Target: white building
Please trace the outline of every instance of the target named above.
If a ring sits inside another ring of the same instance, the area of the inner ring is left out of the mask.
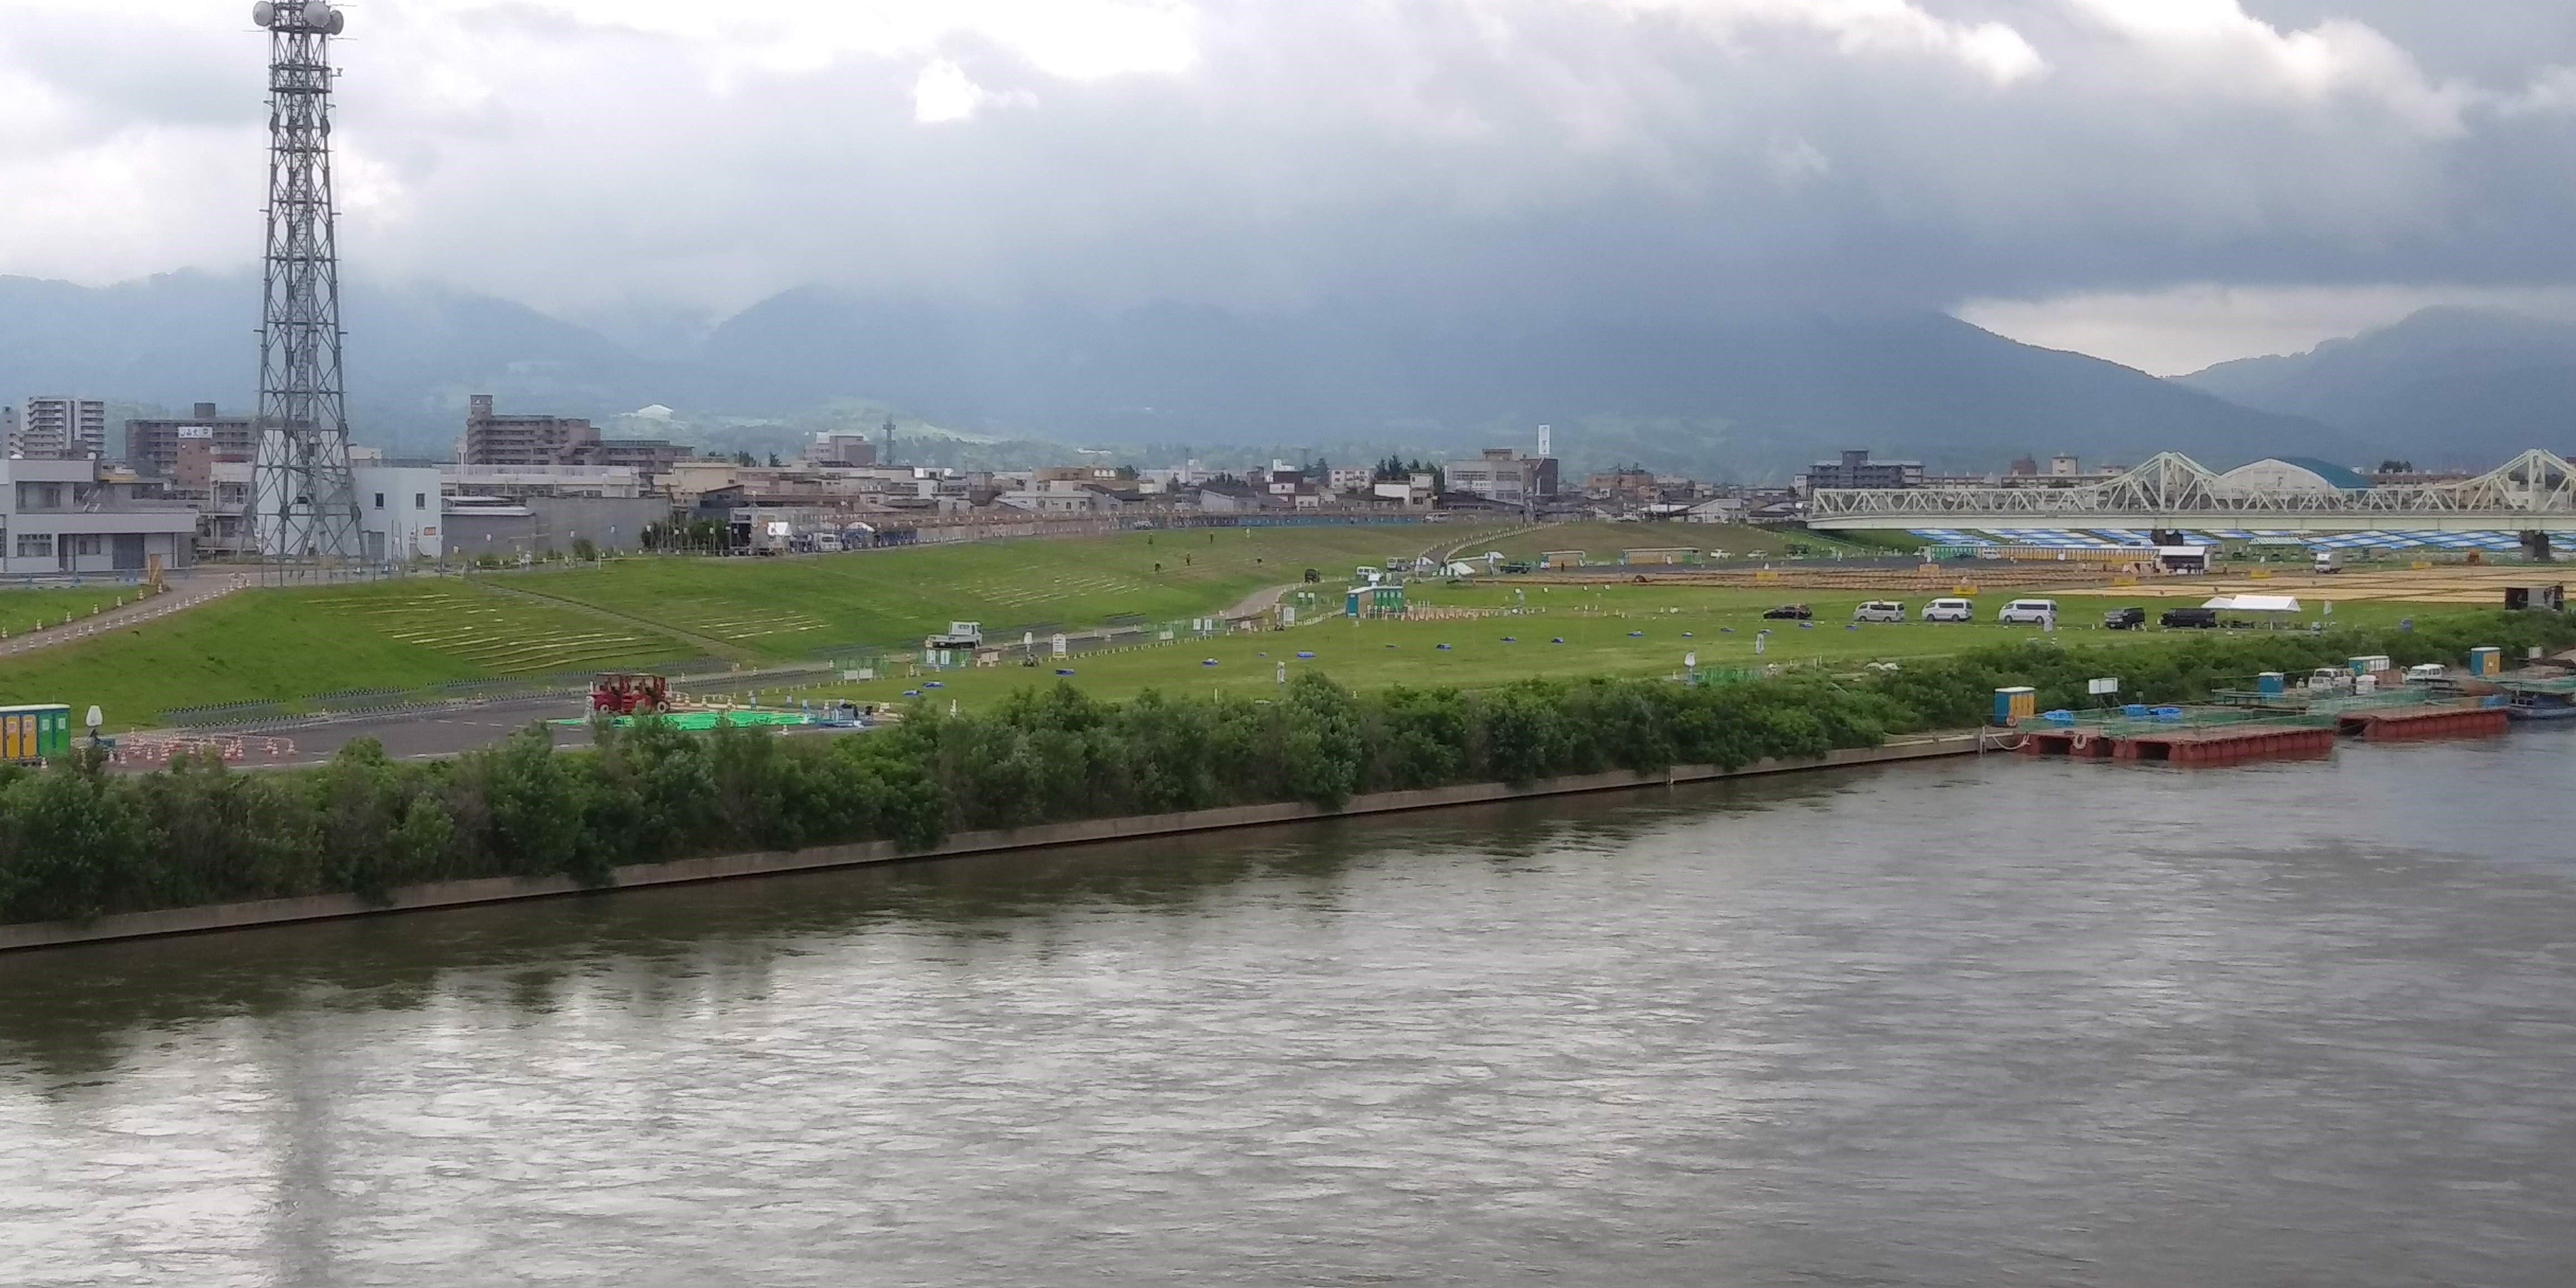
[[[351,468],[358,509],[362,559],[371,563],[405,563],[417,559],[437,560],[443,553],[442,467],[434,465],[394,465],[358,464]]]
[[[155,556],[166,569],[192,565],[199,515],[190,503],[139,495],[153,486],[127,475],[110,475],[90,459],[12,459],[0,462],[0,478],[5,478],[5,514],[0,514],[0,572],[15,576],[81,573],[143,572]]]
[[[27,398],[6,441],[6,453],[13,458],[78,458],[103,456],[106,439],[106,403],[63,396],[37,396]]]

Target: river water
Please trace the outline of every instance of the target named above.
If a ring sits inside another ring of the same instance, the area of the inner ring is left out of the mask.
[[[2565,822],[2576,731],[2522,731],[2490,743],[2341,748],[2331,761],[2209,770],[1962,760],[0,958],[0,1282],[18,1285],[1710,1284],[1903,1285],[2567,1284],[2576,1281],[2576,856]]]

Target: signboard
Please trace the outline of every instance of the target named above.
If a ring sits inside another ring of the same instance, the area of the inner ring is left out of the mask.
[[[181,426],[176,429],[176,437],[181,440],[210,440],[215,436],[212,427],[198,426]]]
[[[2116,695],[2120,689],[2120,681],[2115,677],[2089,678],[2087,685],[2088,695],[2100,696],[2105,695]]]
[[[1051,637],[1052,655],[1059,658],[1067,656],[1069,652],[1068,638],[1060,632]]]

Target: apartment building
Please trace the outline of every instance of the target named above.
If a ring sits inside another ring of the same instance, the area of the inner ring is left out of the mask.
[[[106,432],[105,402],[57,395],[29,397],[19,409],[16,425],[5,441],[8,456],[33,459],[95,458],[104,455]]]

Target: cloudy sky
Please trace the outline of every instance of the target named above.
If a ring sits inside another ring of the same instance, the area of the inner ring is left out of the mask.
[[[2576,311],[2576,3],[2545,0],[955,0],[937,3],[662,0],[351,0],[337,141],[349,272],[491,292],[591,322],[715,315],[817,280],[869,291],[1122,303],[1177,298],[1268,310],[1330,299],[1419,309],[1635,319],[1686,311],[1947,309],[2015,336],[2172,372],[2243,354],[2290,350],[2442,300]],[[262,37],[235,0],[0,0],[0,272],[101,283],[185,267],[237,270],[251,262],[263,181]]]

